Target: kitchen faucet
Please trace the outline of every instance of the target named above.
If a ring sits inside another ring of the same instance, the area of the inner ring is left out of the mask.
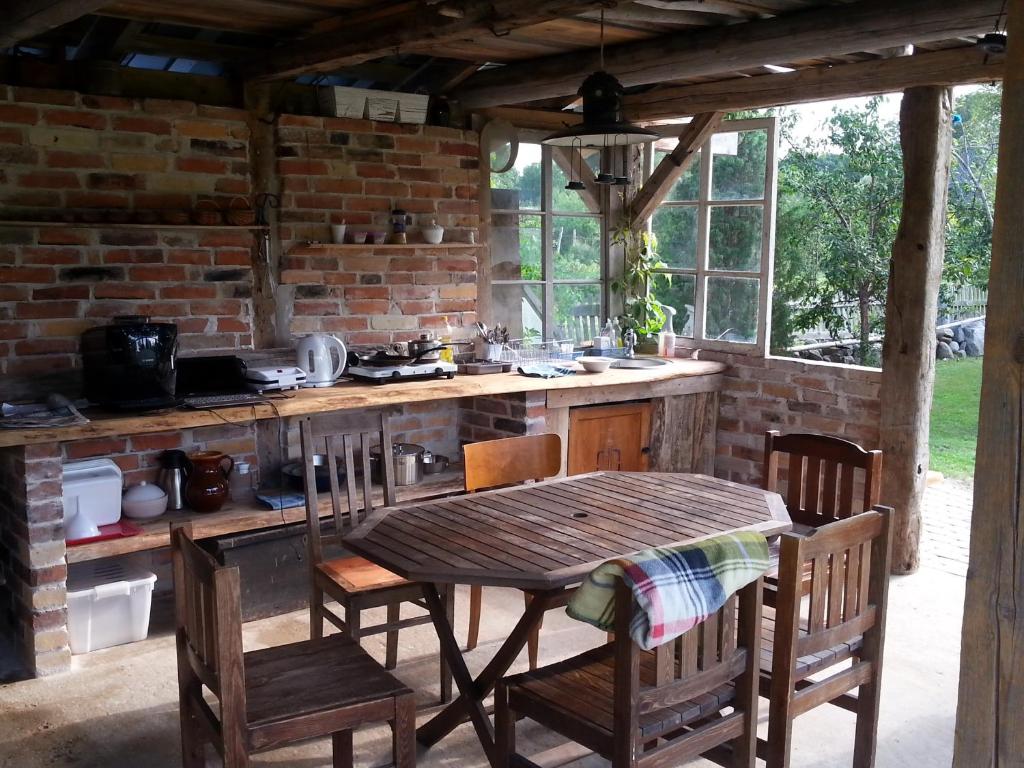
[[[636,335],[634,330],[630,328],[623,333],[623,343],[624,347],[623,356],[627,359],[633,359],[635,356]]]

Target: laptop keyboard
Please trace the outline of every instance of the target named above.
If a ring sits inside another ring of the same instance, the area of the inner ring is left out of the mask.
[[[240,405],[248,405],[266,402],[267,398],[262,395],[254,393],[231,394],[198,396],[185,397],[183,401],[185,406],[192,408],[213,408]]]

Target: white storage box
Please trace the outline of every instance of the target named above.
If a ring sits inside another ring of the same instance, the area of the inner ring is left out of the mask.
[[[94,459],[63,464],[63,503],[65,518],[76,512],[89,520],[92,524],[99,526],[117,523],[121,516],[122,472],[116,463],[109,459]]]
[[[121,644],[146,639],[148,632],[152,595],[156,575],[141,568],[123,565],[117,562],[94,561],[72,564],[69,570],[67,589],[70,647],[74,655]]]

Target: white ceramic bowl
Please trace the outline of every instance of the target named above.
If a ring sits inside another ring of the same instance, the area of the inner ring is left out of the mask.
[[[127,490],[122,498],[122,512],[125,517],[136,519],[150,519],[160,516],[166,511],[168,500],[166,492],[158,486],[142,482],[137,485],[131,487]]]
[[[422,236],[426,243],[431,244],[438,244],[442,243],[445,229],[440,226],[428,226],[421,229]]]
[[[591,373],[599,373],[607,371],[613,362],[613,359],[599,356],[584,356],[579,359],[580,364],[584,367],[585,370]]]

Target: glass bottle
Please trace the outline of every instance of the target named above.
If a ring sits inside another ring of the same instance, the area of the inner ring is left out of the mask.
[[[230,497],[235,504],[249,504],[253,502],[256,493],[255,478],[251,465],[246,462],[237,462],[229,478]]]
[[[453,341],[453,330],[450,324],[447,316],[443,317],[444,327],[440,340],[441,343],[450,345]],[[445,362],[454,363],[454,352],[452,346],[444,346],[440,352],[440,359]]]
[[[622,330],[620,326],[618,318],[617,317],[612,319],[612,348],[620,348],[623,346],[622,339]]]

